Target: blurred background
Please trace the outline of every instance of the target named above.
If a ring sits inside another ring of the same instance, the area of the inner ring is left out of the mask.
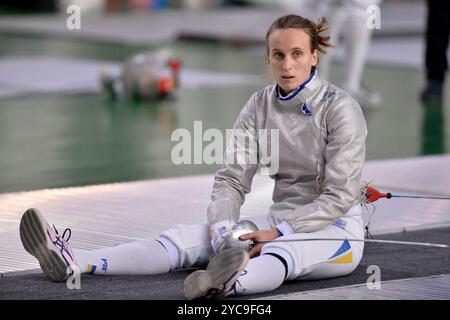
[[[194,0],[118,0],[68,1],[33,0],[22,1],[2,0],[0,8],[0,193],[50,188],[87,185],[214,173],[221,165],[197,164],[173,164],[170,153],[177,142],[170,141],[174,129],[183,128],[194,134],[194,121],[202,121],[202,129],[216,128],[224,132],[232,126],[240,110],[253,92],[261,89],[271,81],[265,62],[265,33],[270,24],[281,14],[294,13],[316,19],[326,11],[316,5],[321,1]],[[427,28],[427,2],[422,0],[386,0],[380,3],[380,29],[374,29],[368,47],[361,83],[381,97],[373,106],[362,104],[368,127],[367,160],[404,158],[449,153],[449,82],[444,82],[442,99],[429,103],[420,99],[422,90],[427,86],[425,59],[425,36]],[[118,77],[126,60],[137,54],[157,52],[167,49],[181,64],[178,87],[170,96],[150,99],[111,98],[103,88],[99,77],[104,69]],[[342,73],[347,55],[340,45],[328,52],[332,56],[329,79],[337,85],[342,84]],[[70,28],[74,11],[66,10],[72,5],[80,7],[79,28]]]

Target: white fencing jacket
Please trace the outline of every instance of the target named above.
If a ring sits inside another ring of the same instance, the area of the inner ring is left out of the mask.
[[[257,148],[247,148],[246,154],[255,156],[261,159],[261,141],[258,131],[265,129],[270,133],[272,129],[278,129],[279,141],[278,170],[269,175],[276,181],[272,198],[274,202],[269,209],[269,215],[272,225],[279,226],[285,232],[310,232],[317,231],[343,216],[360,201],[360,179],[365,157],[366,123],[359,104],[346,92],[324,80],[320,80],[315,69],[311,75],[302,85],[285,97],[281,95],[277,85],[270,85],[252,95],[241,111],[234,125],[234,132],[246,132]],[[259,166],[252,162],[247,163],[229,161],[237,151],[229,145],[225,154],[225,165],[216,173],[211,197],[213,201],[209,204],[207,215],[210,226],[224,220],[235,222],[240,218],[240,209],[245,200],[245,196],[251,189],[252,180]],[[269,149],[272,140],[268,137]]]

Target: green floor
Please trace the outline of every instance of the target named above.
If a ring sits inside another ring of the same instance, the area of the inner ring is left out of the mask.
[[[185,128],[192,131],[194,120],[203,120],[203,131],[209,128],[224,130],[231,127],[242,105],[259,86],[230,86],[220,88],[196,90],[192,89],[181,89],[176,99],[152,103],[119,101],[112,102],[99,95],[42,95],[0,100],[0,193],[6,192],[146,179],[212,173],[218,169],[218,165],[174,165],[171,160],[171,151],[176,143],[170,140],[171,134],[175,128]],[[367,143],[367,160],[385,159],[417,156],[427,154],[449,153],[450,122],[447,103],[444,107],[422,107],[416,98],[423,83],[422,73],[416,70],[367,67],[364,82],[383,94],[383,106],[378,110],[365,111],[369,132]],[[132,53],[153,48],[149,47],[131,47],[85,42],[74,42],[58,39],[43,39],[8,34],[0,36],[0,56],[17,56],[46,55],[120,61]],[[177,43],[167,45],[182,57],[184,66],[194,69],[217,70],[255,74],[266,77],[262,58],[250,54],[245,50],[210,44]]]

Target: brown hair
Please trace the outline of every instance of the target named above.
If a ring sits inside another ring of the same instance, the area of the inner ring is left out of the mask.
[[[328,29],[328,25],[326,19],[322,17],[315,23],[308,19],[297,15],[285,15],[275,20],[269,28],[266,34],[266,51],[267,55],[269,54],[268,39],[271,33],[277,29],[283,29],[294,28],[303,29],[310,37],[310,42],[311,52],[314,52],[315,49],[322,53],[326,53],[325,48],[334,46],[330,42],[330,37],[321,35],[319,34]]]

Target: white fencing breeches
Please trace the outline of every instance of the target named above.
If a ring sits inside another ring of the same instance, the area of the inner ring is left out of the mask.
[[[260,254],[273,253],[286,259],[290,269],[287,274],[287,279],[322,279],[346,275],[352,272],[359,264],[363,254],[364,242],[353,242],[345,240],[339,241],[316,241],[274,242],[265,244]],[[161,234],[161,237],[166,239],[173,243],[178,250],[179,256],[179,266],[171,266],[176,269],[180,268],[205,267],[214,253],[210,243],[209,228],[208,224],[184,225],[179,224]],[[351,209],[348,214],[319,231],[308,233],[298,233],[290,234],[277,238],[277,240],[290,239],[298,240],[315,238],[364,239],[364,233],[363,222],[359,206]],[[260,230],[273,228],[268,221],[267,216],[254,216],[243,219],[252,220]]]

